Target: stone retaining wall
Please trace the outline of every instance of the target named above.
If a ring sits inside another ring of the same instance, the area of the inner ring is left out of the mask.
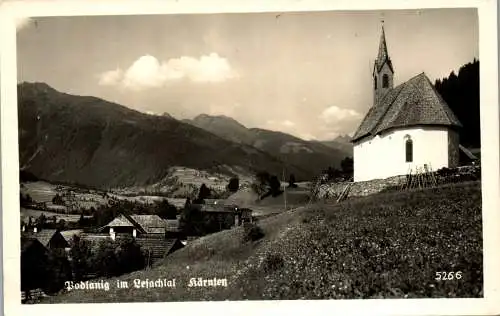
[[[349,183],[351,187],[348,197],[356,197],[365,196],[381,192],[385,189],[396,188],[400,187],[406,183],[407,175],[401,175],[382,179],[377,179],[368,181],[356,182],[342,182],[321,184],[313,193],[314,199],[330,200],[337,199]],[[438,184],[476,180],[480,180],[481,171],[480,166],[465,166],[451,169],[443,169],[433,173],[436,179]]]
[[[383,190],[388,187],[397,186],[401,185],[405,182],[406,176],[397,176],[389,178],[358,182],[352,182],[330,183],[322,184],[315,195],[317,199],[337,199],[338,197],[346,187],[349,183],[351,186],[349,193],[349,197],[353,197],[366,196],[372,194],[377,193]]]

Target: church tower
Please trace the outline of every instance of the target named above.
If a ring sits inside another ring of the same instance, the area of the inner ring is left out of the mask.
[[[380,39],[378,55],[375,61],[373,72],[374,98],[374,105],[384,96],[387,91],[393,88],[393,84],[394,70],[390,59],[388,53],[383,22],[382,23],[382,30]]]

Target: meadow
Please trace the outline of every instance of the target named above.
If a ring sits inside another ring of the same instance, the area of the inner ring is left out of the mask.
[[[159,262],[151,269],[132,273],[118,278],[133,284],[134,279],[176,278],[177,288],[138,289],[132,288],[115,289],[116,278],[108,280],[112,286],[109,292],[89,291],[73,291],[45,299],[42,303],[187,301],[198,300],[339,299],[372,298],[483,297],[483,278],[481,185],[479,181],[445,185],[428,189],[381,193],[336,203],[321,202],[296,208],[261,220],[258,224],[264,235],[254,238],[247,238],[255,228],[240,227],[199,238]],[[186,286],[191,277],[228,278],[228,288],[194,288]],[[436,279],[441,272],[461,276],[452,280]]]

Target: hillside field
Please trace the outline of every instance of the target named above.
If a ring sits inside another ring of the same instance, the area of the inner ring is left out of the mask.
[[[244,237],[248,232],[242,227],[210,235],[196,240],[159,262],[150,270],[135,272],[118,278],[132,285],[134,279],[176,278],[177,287],[155,289],[115,288],[116,279],[109,279],[111,286],[110,292],[92,291],[75,291],[48,298],[43,303],[179,301],[204,300],[319,299],[457,297],[481,297],[483,293],[482,255],[481,192],[480,182],[475,181],[422,190],[386,193],[344,201],[338,204],[316,204],[295,209],[261,220],[259,224],[266,235],[260,240],[245,242]],[[190,288],[186,286],[192,277],[214,278],[228,278],[228,288]],[[436,281],[436,272],[461,272],[461,280]]]

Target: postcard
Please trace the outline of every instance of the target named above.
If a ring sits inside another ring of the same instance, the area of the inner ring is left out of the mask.
[[[2,4],[1,97],[2,207],[5,313],[104,313],[156,311],[199,313],[324,313],[325,309],[342,313],[486,315],[500,312],[499,203],[499,129],[496,1],[441,1],[328,3],[324,1],[231,1],[108,2],[8,2]]]

